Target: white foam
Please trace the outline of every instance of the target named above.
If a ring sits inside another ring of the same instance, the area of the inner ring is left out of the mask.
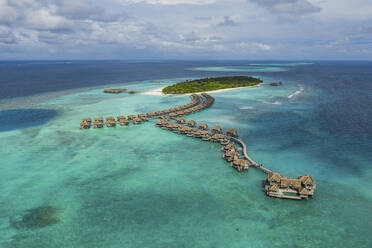
[[[300,94],[304,91],[304,89],[301,85],[300,88],[300,89],[294,92],[287,97],[290,99]]]
[[[282,103],[283,102],[277,101],[272,102],[268,101],[262,101],[263,103],[275,105],[281,105]]]
[[[249,106],[242,106],[244,107],[240,107],[239,109],[246,110],[250,110],[255,109],[253,107]]]

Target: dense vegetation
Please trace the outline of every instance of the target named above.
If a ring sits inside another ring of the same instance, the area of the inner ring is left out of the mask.
[[[231,77],[225,77],[207,78],[189,81],[181,82],[164,88],[162,93],[169,94],[180,94],[202,92],[211,91],[215,90],[242,87],[253,86],[263,82],[260,79],[246,76],[233,76]]]

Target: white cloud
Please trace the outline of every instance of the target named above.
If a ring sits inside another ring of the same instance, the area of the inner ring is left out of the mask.
[[[16,20],[19,16],[18,10],[10,6],[9,5],[7,0],[0,0],[0,24],[10,24]]]
[[[279,14],[292,14],[301,15],[310,13],[319,12],[320,8],[314,5],[310,2],[307,0],[248,0],[270,10],[271,12]]]
[[[80,53],[84,55],[96,54],[97,46],[102,54],[114,47],[120,50],[129,51],[133,54],[161,54],[174,58],[186,57],[191,58],[245,58],[250,55],[262,58],[283,58],[284,54],[290,58],[313,58],[317,56],[331,56],[346,49],[352,53],[356,51],[372,51],[371,40],[372,1],[368,0],[356,0],[352,2],[345,0],[218,0],[0,0],[0,32],[1,54],[17,49],[28,52],[38,47],[41,54],[50,52],[64,54],[67,46],[74,51],[74,56]]]
[[[38,10],[31,10],[26,13],[24,19],[25,17],[25,25],[26,25],[31,28],[35,29],[46,30],[54,30],[52,31],[61,30],[68,30],[73,29],[74,25],[72,21],[65,18],[65,17],[53,15],[53,12],[55,12],[55,8],[49,9],[51,8],[42,8]]]
[[[238,44],[238,47],[244,50],[254,51],[255,50],[268,51],[272,50],[272,47],[270,45],[262,43],[256,42],[242,42]]]

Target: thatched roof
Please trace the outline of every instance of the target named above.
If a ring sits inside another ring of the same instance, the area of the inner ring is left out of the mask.
[[[191,120],[186,123],[190,126],[196,126],[196,122],[193,120]]]
[[[270,172],[268,175],[268,181],[270,182],[274,182],[279,183],[283,177],[278,173],[274,172]]]
[[[313,178],[309,175],[304,175],[306,176],[301,176],[297,178],[305,185],[313,185],[315,182]]]
[[[119,122],[123,124],[129,124],[129,120],[125,119],[120,119]]]
[[[300,189],[301,187],[301,183],[298,179],[282,178],[280,182],[280,187],[283,188],[289,188]]]
[[[116,121],[114,120],[108,120],[107,122],[106,120],[106,125],[111,126],[116,126]]]
[[[279,189],[278,185],[274,184],[276,185],[272,185],[267,189],[270,191],[272,191],[277,192]]]
[[[199,128],[202,129],[208,129],[208,124],[204,123],[200,123],[202,124],[199,124]]]
[[[180,123],[185,123],[186,121],[186,119],[182,117],[181,117],[177,119],[177,122]]]
[[[233,163],[234,166],[239,166],[245,169],[248,169],[250,165],[248,161],[244,159],[237,159],[239,160],[235,160]]]
[[[135,115],[130,115],[129,114],[128,119],[133,119],[138,117]]]
[[[91,122],[92,122],[92,119],[90,118],[83,118],[82,121]]]
[[[91,124],[89,123],[91,122],[83,121],[80,123],[80,127],[81,127],[85,128],[90,127]]]
[[[235,129],[231,128],[232,129],[228,129],[226,132],[226,134],[233,137],[237,137],[238,135],[237,131]]]
[[[103,122],[105,120],[101,117],[97,117],[99,118],[94,118],[95,121]]]
[[[106,117],[106,121],[110,120],[115,121],[115,118],[112,116],[108,116],[110,117]]]
[[[213,131],[218,132],[218,133],[222,132],[222,130],[221,126],[217,125],[213,127],[212,130]]]
[[[233,151],[227,151],[225,154],[226,157],[230,157],[239,156],[239,154],[237,152]]]
[[[233,143],[231,143],[227,144],[225,147],[224,145],[224,150],[232,150],[237,151],[238,150],[238,146],[237,148]]]

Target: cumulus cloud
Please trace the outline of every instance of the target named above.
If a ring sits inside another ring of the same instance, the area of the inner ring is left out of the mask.
[[[8,25],[16,20],[19,16],[18,10],[14,8],[9,5],[8,0],[0,0],[0,24],[7,25]]]
[[[0,56],[5,59],[4,54],[13,54],[18,50],[21,57],[33,52],[38,56],[44,54],[48,59],[48,53],[54,55],[59,53],[68,58],[68,49],[72,50],[74,56],[92,57],[99,52],[119,59],[122,51],[130,52],[133,58],[141,54],[145,57],[161,54],[168,58],[245,58],[252,55],[261,58],[311,58],[318,55],[325,56],[329,50],[333,54],[344,50],[353,51],[371,51],[371,37],[372,2],[368,0],[331,0],[327,1],[317,0],[144,0],[0,0]]]
[[[265,8],[274,13],[279,14],[293,14],[302,15],[321,11],[320,7],[315,6],[307,0],[247,0]]]

